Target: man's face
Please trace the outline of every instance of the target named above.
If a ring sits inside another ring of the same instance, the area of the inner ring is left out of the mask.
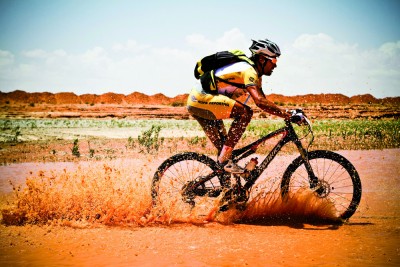
[[[275,68],[277,67],[277,61],[274,57],[274,59],[270,59],[265,57],[262,57],[266,62],[263,69],[263,74],[267,76],[270,76]],[[263,62],[262,64],[264,64]]]

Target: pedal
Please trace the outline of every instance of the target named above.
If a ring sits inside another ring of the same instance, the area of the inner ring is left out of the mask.
[[[236,164],[231,161],[233,160],[229,160],[227,164],[224,166],[224,170],[229,173],[236,174],[242,174],[246,171],[245,170]]]

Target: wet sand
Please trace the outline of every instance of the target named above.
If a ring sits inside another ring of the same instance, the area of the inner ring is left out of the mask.
[[[196,266],[400,266],[400,163],[400,148],[387,150],[353,151],[338,151],[355,165],[361,177],[363,188],[363,196],[359,209],[351,219],[342,225],[323,224],[312,222],[267,219],[253,224],[235,223],[223,224],[215,222],[203,223],[177,223],[170,225],[155,225],[140,227],[72,224],[61,226],[56,224],[15,226],[0,225],[0,266]],[[12,178],[18,180],[18,174],[28,170],[11,165],[2,167],[1,172],[2,177],[14,167]]]

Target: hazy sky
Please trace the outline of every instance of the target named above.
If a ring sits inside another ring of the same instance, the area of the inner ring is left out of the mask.
[[[0,91],[7,92],[19,89],[31,92],[73,92],[77,94],[113,92],[127,94],[137,91],[148,94],[163,93],[168,96],[187,93],[196,80],[193,75],[193,69],[197,59],[220,50],[241,49],[250,56],[249,48],[252,39],[268,38],[279,44],[283,53],[272,76],[263,78],[263,87],[266,94],[301,95],[311,93],[340,93],[350,96],[369,93],[377,97],[400,96],[400,0],[300,0],[296,1],[284,0],[209,1],[171,0],[166,1],[80,0],[0,0]]]

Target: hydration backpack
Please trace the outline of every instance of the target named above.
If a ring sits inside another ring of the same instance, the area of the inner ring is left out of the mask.
[[[200,79],[203,89],[208,93],[217,94],[216,80],[232,85],[239,88],[245,88],[244,84],[234,83],[215,76],[215,70],[222,67],[233,63],[240,62],[246,62],[253,66],[255,65],[242,51],[238,50],[233,50],[229,51],[222,51],[205,57],[198,61],[195,67],[194,71],[194,75],[196,79]]]

